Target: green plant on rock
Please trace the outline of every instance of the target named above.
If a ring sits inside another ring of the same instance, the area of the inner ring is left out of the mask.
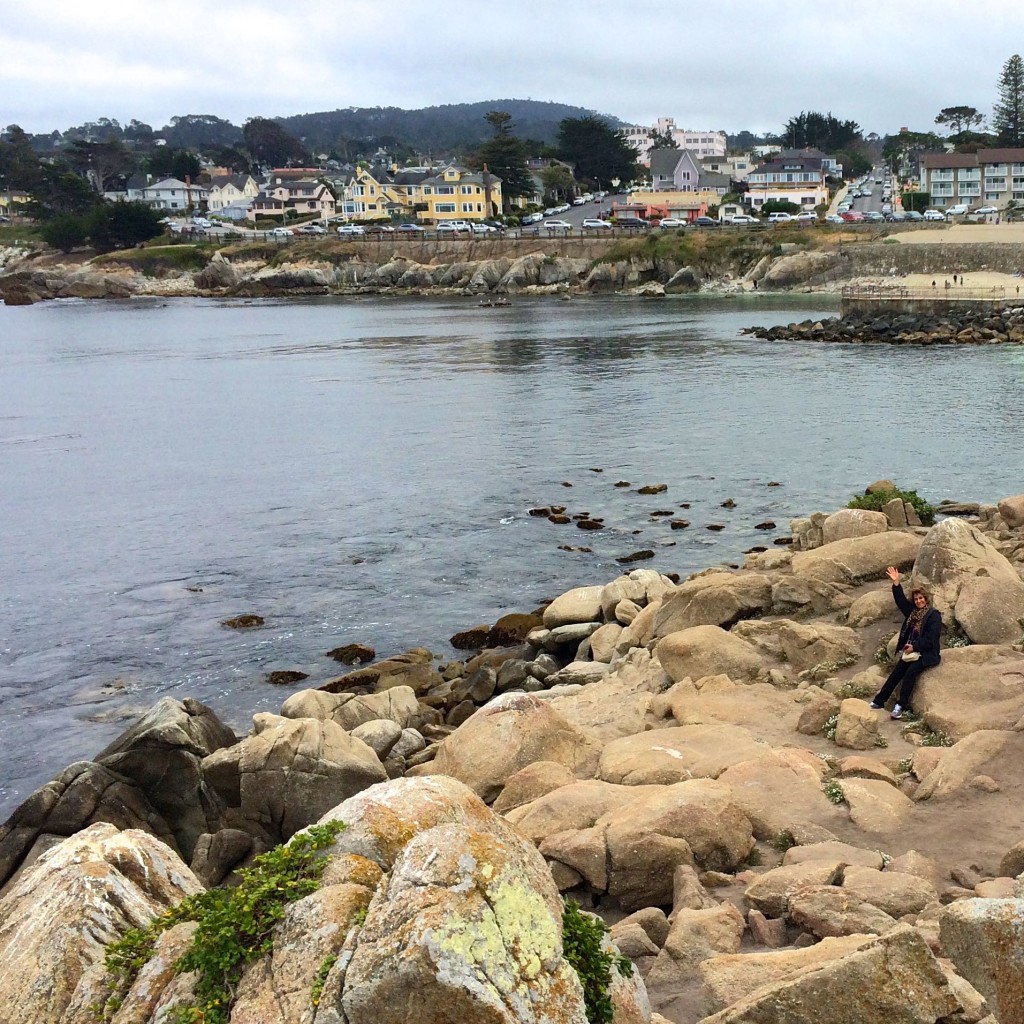
[[[855,663],[856,659],[851,656],[846,655],[828,660],[824,660],[801,672],[799,678],[804,679],[819,680],[824,679]]]
[[[897,767],[899,774],[906,775],[911,773],[913,766],[913,757],[912,756],[901,759],[898,763]]]
[[[771,846],[779,852],[784,853],[798,844],[793,834],[790,830],[786,829],[780,831],[768,841]]]
[[[944,648],[961,648],[971,646],[972,642],[968,636],[961,630],[954,627],[947,629],[943,641]]]
[[[873,696],[876,691],[877,687],[873,684],[866,682],[858,682],[851,680],[843,684],[836,695],[841,699],[854,698],[864,698]]]
[[[883,736],[879,734],[880,735],[876,735],[874,742],[874,746],[880,748],[887,748],[889,744],[887,739]]]
[[[953,739],[947,734],[943,732],[937,732],[927,728],[922,733],[922,738],[921,745],[932,747],[952,747],[954,743]]]
[[[836,732],[839,718],[839,714],[837,713],[829,717],[826,721],[823,728],[823,733],[826,738],[833,741],[835,740]]]
[[[311,989],[311,1005],[315,1007],[319,1006],[320,999],[327,977],[339,957],[335,954],[330,954],[324,958],[319,967]]]
[[[152,956],[158,935],[180,922],[193,921],[197,924],[191,948],[175,963],[176,973],[197,972],[193,1006],[178,1008],[174,1024],[227,1024],[236,986],[246,964],[271,952],[273,929],[282,918],[287,905],[317,890],[326,861],[325,851],[345,828],[343,822],[333,821],[301,832],[286,843],[255,858],[251,867],[239,870],[239,885],[229,889],[213,889],[192,895],[154,920],[144,929],[134,929],[107,948],[105,961],[111,993],[104,1008],[103,1020],[111,1019],[140,971]]]
[[[909,503],[914,509],[924,526],[934,525],[936,511],[935,507],[926,500],[920,497],[915,490],[904,491],[899,489],[888,491],[880,491],[862,495],[857,495],[848,502],[847,508],[863,509],[881,512],[885,504],[897,498]]]
[[[563,916],[563,951],[565,959],[575,971],[583,988],[586,1014],[589,1024],[610,1024],[613,1017],[613,1008],[609,992],[612,981],[611,971],[613,967],[624,977],[632,977],[633,965],[627,957],[605,950],[601,945],[607,927],[601,919],[583,913],[577,903],[569,899],[565,904]]]
[[[845,802],[845,794],[841,785],[838,781],[831,779],[824,783],[823,788],[824,794],[828,800],[834,804],[838,805]]]

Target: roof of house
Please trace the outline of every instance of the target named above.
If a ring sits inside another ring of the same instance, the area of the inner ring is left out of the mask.
[[[169,177],[145,186],[147,190],[185,190],[190,189],[195,192],[207,192],[207,187],[196,183],[188,184],[176,178]]]
[[[449,180],[444,177],[444,173],[423,178],[419,184],[427,186],[443,186],[459,184],[484,184],[482,172],[472,172],[456,167],[461,176],[455,181]],[[501,183],[501,179],[489,171],[489,184],[493,185]]]
[[[209,188],[222,188],[227,185],[232,185],[239,190],[243,190],[251,178],[250,174],[235,174],[231,175],[220,175],[212,176],[209,183]]]
[[[652,176],[672,177],[683,156],[684,151],[678,149],[660,148],[650,151],[650,168]]]
[[[932,169],[959,168],[973,168],[979,166],[978,154],[936,153],[927,153],[922,156],[921,163],[923,167]]]
[[[995,148],[979,150],[977,154],[980,163],[1024,163],[1024,148]]]
[[[782,157],[776,153],[770,158],[759,165],[751,172],[751,176],[766,173],[776,173],[788,170],[802,170],[820,173],[822,169],[822,158],[801,156]]]
[[[730,175],[718,172],[702,171],[699,177],[699,184],[702,188],[713,189],[724,188],[728,189],[731,185],[732,179]]]

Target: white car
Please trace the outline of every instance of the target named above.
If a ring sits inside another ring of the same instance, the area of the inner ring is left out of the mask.
[[[757,217],[747,214],[740,214],[732,216],[728,221],[733,224],[755,224],[760,222]]]
[[[798,222],[803,223],[816,223],[818,219],[817,214],[812,211],[803,211],[795,216],[793,219]]]
[[[309,223],[301,226],[296,229],[297,233],[308,235],[323,235],[327,233],[326,229],[322,225]]]
[[[349,224],[343,224],[337,228],[337,234],[345,236],[361,236],[365,235],[365,230],[361,225]]]
[[[684,228],[688,222],[682,219],[669,217],[661,220],[659,225],[662,229],[669,228]]]
[[[792,214],[785,212],[778,211],[769,213],[768,218],[769,222],[775,223],[793,222],[796,218]]]
[[[599,218],[587,218],[582,221],[581,227],[584,229],[611,229],[613,225],[609,222]]]
[[[464,233],[468,234],[472,232],[471,224],[467,221],[461,220],[451,220],[438,223],[435,230],[438,235],[445,233],[449,233],[453,234]]]
[[[290,229],[283,227],[275,227],[268,232],[269,235],[274,238],[292,238],[292,233]]]
[[[929,209],[924,211],[923,218],[926,221],[937,221],[941,222],[945,221],[945,216],[941,211],[934,209]]]
[[[585,205],[586,200],[582,195],[577,197],[572,200],[572,205],[576,206]]]
[[[547,217],[554,216],[562,210],[559,206],[547,208],[543,211],[542,217]]]
[[[838,224],[846,223],[838,213],[830,213],[825,216],[825,220],[827,223]]]
[[[564,220],[553,219],[544,221],[543,225],[549,232],[562,231],[568,231],[572,230],[572,224]]]

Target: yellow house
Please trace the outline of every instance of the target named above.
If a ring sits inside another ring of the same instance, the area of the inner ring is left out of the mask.
[[[402,172],[394,168],[390,171],[379,167],[359,167],[354,174],[351,181],[345,188],[345,215],[357,220],[369,220],[388,219],[394,216],[412,216],[414,203],[411,192],[416,182],[426,177],[428,172]]]
[[[482,221],[499,214],[502,209],[501,181],[489,172],[473,172],[452,163],[447,166],[437,175],[423,179],[419,184],[412,187],[412,196],[420,221],[434,224],[448,220]]]

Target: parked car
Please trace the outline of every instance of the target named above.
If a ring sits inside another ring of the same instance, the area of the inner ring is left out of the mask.
[[[729,223],[736,224],[756,224],[760,223],[759,219],[749,214],[738,214],[729,218]]]
[[[905,220],[912,222],[918,222],[923,221],[924,217],[922,213],[918,211],[905,211]]]
[[[361,225],[351,224],[342,224],[337,229],[337,234],[344,236],[361,236],[365,235],[365,230]]]
[[[291,238],[292,234],[291,230],[285,227],[275,227],[268,232],[269,235],[274,238]]]
[[[327,233],[326,229],[322,225],[309,223],[302,225],[296,228],[296,233],[306,235],[324,235]]]
[[[678,218],[669,217],[661,220],[659,226],[663,229],[668,229],[683,228],[687,226],[688,221]]]
[[[560,210],[560,206],[546,208],[543,212],[542,217],[548,217],[555,216]]]
[[[923,218],[925,221],[940,222],[945,221],[945,215],[940,211],[936,209],[928,209],[924,211]]]
[[[609,222],[599,218],[587,218],[582,221],[581,227],[584,229],[610,229],[613,225]]]
[[[441,221],[436,227],[436,234],[455,234],[464,233],[468,234],[472,232],[472,227],[468,221],[460,220],[452,220],[450,221]]]
[[[584,205],[587,200],[582,196],[577,196],[572,200],[572,205],[577,206]]]
[[[782,223],[791,222],[797,219],[791,214],[786,212],[776,211],[768,214],[768,221],[771,223]]]
[[[846,223],[843,218],[839,213],[830,213],[825,216],[825,220],[827,223],[838,224]]]
[[[693,224],[698,227],[705,228],[719,227],[719,221],[708,216],[700,215],[694,219]]]
[[[945,209],[944,214],[947,220],[957,216],[967,214],[969,207],[969,205],[965,203],[959,203],[951,206]]]
[[[848,210],[840,215],[845,222],[862,222],[866,219],[862,212],[854,210]]]
[[[409,233],[422,234],[424,230],[422,226],[418,224],[409,222],[411,223],[402,223],[397,226],[397,231],[400,233]]]
[[[792,218],[797,222],[802,223],[817,223],[818,219],[817,214],[812,211],[804,211],[794,216],[796,217]]]
[[[395,231],[394,227],[388,224],[374,224],[366,227],[366,233],[380,236],[394,233]]]
[[[638,217],[619,217],[615,222],[615,226],[621,229],[632,230],[642,230],[648,227],[648,222]]]
[[[543,220],[545,214],[537,212],[535,213],[528,214],[521,219],[521,224],[525,226],[537,223]]]
[[[197,217],[192,217],[192,225],[196,227],[209,228],[213,226],[207,218],[201,216]]]
[[[883,222],[885,219],[882,213],[877,211],[869,211],[864,214],[865,221],[874,223]]]
[[[499,227],[495,225],[485,222],[472,222],[471,229],[474,234],[495,234],[499,233]]]
[[[551,219],[543,221],[543,225],[549,232],[564,231],[568,231],[572,229],[573,225],[565,220],[555,219]]]

